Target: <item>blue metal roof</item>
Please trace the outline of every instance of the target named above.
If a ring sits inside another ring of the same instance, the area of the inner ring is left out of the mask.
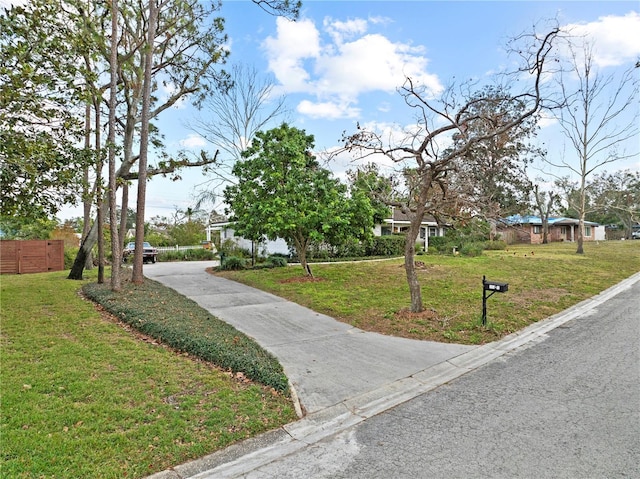
[[[511,225],[525,224],[538,225],[542,225],[542,220],[539,216],[529,215],[513,215],[504,219],[504,223]],[[548,223],[550,226],[556,224],[578,224],[579,220],[575,218],[561,217],[548,217]],[[598,226],[599,224],[594,222],[586,221],[585,220],[584,225]]]

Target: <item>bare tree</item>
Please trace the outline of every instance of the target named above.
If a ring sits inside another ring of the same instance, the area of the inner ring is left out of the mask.
[[[638,94],[638,81],[632,65],[618,80],[613,74],[605,75],[600,72],[594,63],[593,46],[585,41],[579,48],[569,43],[570,58],[568,70],[558,76],[557,82],[560,91],[562,108],[552,110],[572,150],[572,154],[566,156],[559,162],[548,159],[548,163],[555,167],[567,169],[577,176],[579,194],[575,207],[579,217],[579,225],[577,235],[577,254],[584,254],[584,224],[587,207],[586,202],[586,190],[588,177],[596,170],[606,165],[638,154],[637,150],[629,153],[619,151],[620,145],[638,135],[639,112],[636,101]]]
[[[515,129],[540,110],[543,100],[541,89],[542,79],[554,40],[558,33],[558,29],[554,29],[542,37],[533,36],[533,43],[526,48],[516,49],[524,63],[515,74],[522,76],[526,74],[531,81],[526,90],[521,93],[499,98],[492,94],[488,97],[470,95],[457,100],[450,88],[438,101],[433,99],[432,93],[414,84],[412,79],[408,77],[400,91],[406,102],[417,114],[417,124],[412,126],[403,139],[392,139],[391,144],[379,133],[361,128],[354,134],[344,138],[346,150],[358,152],[362,158],[381,154],[397,164],[409,164],[413,173],[414,187],[407,201],[397,205],[410,219],[410,226],[406,235],[404,264],[411,297],[411,312],[419,312],[424,309],[420,286],[415,266],[415,245],[425,213],[429,213],[438,218],[444,213],[455,210],[469,210],[473,205],[459,205],[459,198],[454,189],[456,185],[450,181],[459,160],[465,158],[475,145]],[[503,105],[524,103],[525,107],[515,115],[495,115],[495,109],[482,107],[483,102],[493,106],[498,99]],[[453,148],[443,149],[439,146],[448,143],[454,134],[460,136]],[[473,124],[483,123],[484,128],[469,128]],[[484,112],[493,112],[489,117]]]
[[[231,70],[232,85],[218,94],[207,98],[203,103],[203,114],[187,126],[220,151],[225,158],[215,165],[212,179],[202,184],[196,198],[196,208],[200,208],[207,201],[214,202],[217,197],[217,188],[222,184],[234,181],[231,169],[234,163],[240,159],[243,151],[248,147],[258,131],[268,130],[270,124],[275,124],[288,113],[285,103],[286,96],[274,96],[274,84],[271,78],[260,76],[256,68],[243,64],[234,64]]]
[[[540,190],[539,184],[535,184],[533,194],[536,207],[541,219],[542,223],[543,238],[542,243],[547,244],[548,242],[549,226],[549,217],[558,201],[559,197],[556,192]]]

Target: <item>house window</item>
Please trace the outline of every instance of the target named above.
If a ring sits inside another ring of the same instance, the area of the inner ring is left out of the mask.
[[[429,227],[429,237],[439,236],[438,235],[438,231],[436,227]]]
[[[392,233],[391,228],[389,227],[382,227],[381,230],[381,236],[391,235]]]
[[[424,239],[426,234],[425,228],[420,228],[420,235],[419,235],[421,239]]]
[[[584,236],[589,237],[592,235],[591,230],[591,226],[587,225],[585,225],[584,228]]]
[[[568,235],[567,234],[567,226],[561,226],[561,234],[564,236]]]
[[[539,225],[534,225],[533,228],[533,233],[536,234],[541,234],[542,232],[542,227]]]

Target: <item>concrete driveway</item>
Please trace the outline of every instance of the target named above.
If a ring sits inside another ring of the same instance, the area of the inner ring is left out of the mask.
[[[155,474],[147,479],[211,479],[265,477],[258,471],[266,465],[278,463],[308,448],[314,456],[318,444],[325,444],[338,434],[455,379],[513,351],[531,346],[546,339],[550,331],[580,316],[593,314],[597,307],[640,280],[640,272],[599,294],[547,319],[531,325],[498,341],[477,347],[408,340],[364,332],[272,295],[210,275],[204,270],[216,262],[160,263],[145,267],[145,276],[157,280],[191,298],[215,315],[251,336],[279,359],[308,413],[303,419],[201,458]]]
[[[397,338],[364,331],[268,293],[209,274],[204,269],[217,265],[216,261],[170,262],[145,265],[144,276],[160,282],[197,302],[200,306],[254,339],[280,361],[306,413],[314,413],[335,405],[370,393],[467,352],[476,347]]]

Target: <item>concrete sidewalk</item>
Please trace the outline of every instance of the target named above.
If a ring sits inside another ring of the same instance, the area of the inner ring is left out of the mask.
[[[551,330],[580,315],[593,310],[601,303],[640,280],[639,273],[594,297],[563,312],[495,342],[481,346],[465,346],[396,338],[363,331],[267,293],[208,274],[204,270],[217,262],[186,262],[182,263],[160,263],[145,266],[145,276],[158,281],[192,299],[213,314],[251,337],[279,359],[306,413],[304,418],[275,431],[257,437],[202,458],[153,475],[149,479],[172,479],[239,478],[262,466],[340,432],[373,416],[440,386],[513,350],[543,340]]]

